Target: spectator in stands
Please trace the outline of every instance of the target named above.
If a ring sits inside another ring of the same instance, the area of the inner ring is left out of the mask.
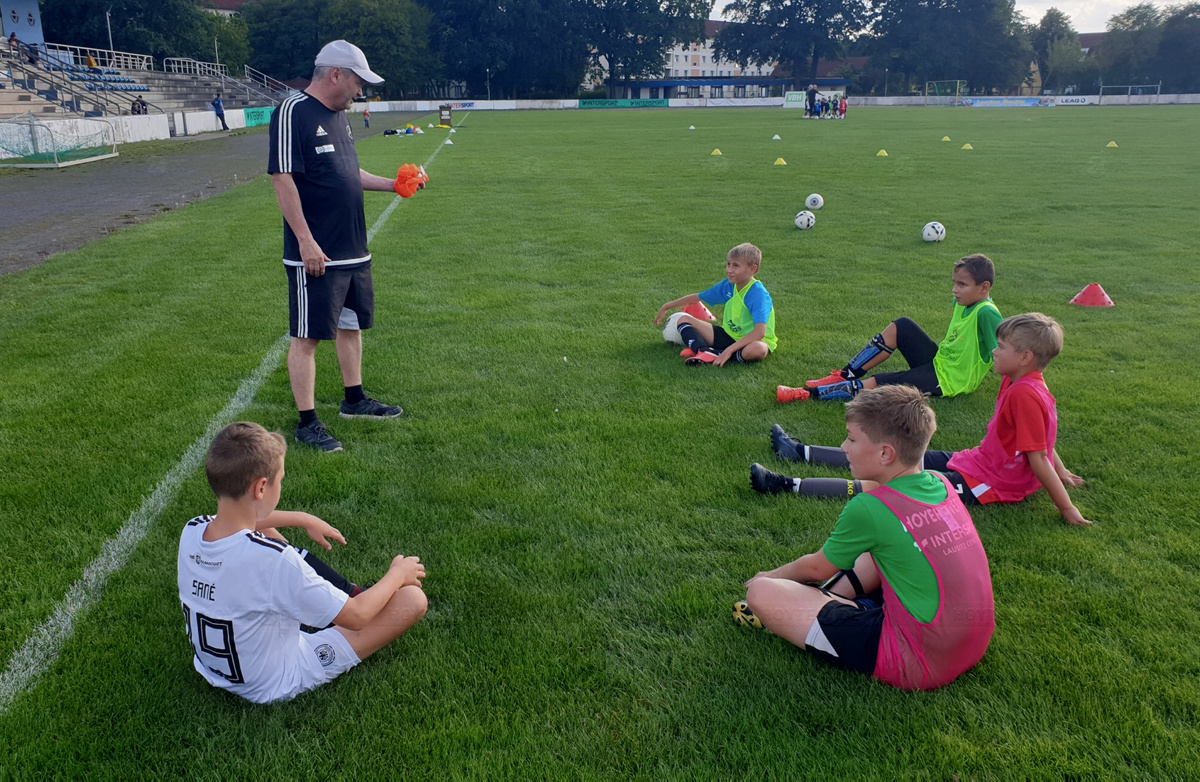
[[[29,64],[35,66],[39,65],[40,51],[36,45],[26,44],[25,48],[27,59]]]
[[[139,108],[138,114],[146,115],[149,113],[147,104],[141,96],[140,94],[137,98],[136,102]]]
[[[91,54],[86,54],[86,64],[89,70],[98,71],[99,67],[97,62]]]
[[[221,93],[217,92],[211,105],[214,109],[216,116],[221,122],[223,130],[229,131],[229,129],[225,121],[225,116],[221,97]]]
[[[10,52],[15,53],[19,52],[20,47],[20,43],[17,37],[15,32],[11,32],[8,41]]]

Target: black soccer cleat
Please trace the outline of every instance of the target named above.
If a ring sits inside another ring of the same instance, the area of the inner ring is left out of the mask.
[[[804,454],[804,443],[788,435],[779,424],[774,424],[770,433],[773,450],[777,457],[786,461],[801,462],[806,461]]]
[[[774,472],[757,463],[752,463],[750,470],[752,488],[759,493],[770,494],[791,492],[794,484],[793,479]]]

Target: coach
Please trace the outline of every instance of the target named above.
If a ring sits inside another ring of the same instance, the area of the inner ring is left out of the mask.
[[[326,452],[342,451],[342,447],[315,414],[315,351],[320,340],[334,340],[345,389],[339,415],[348,418],[395,418],[403,412],[400,407],[383,404],[363,394],[361,375],[362,331],[373,324],[374,296],[364,214],[364,190],[393,192],[393,181],[361,170],[345,111],[362,92],[363,83],[379,84],[384,80],[370,69],[362,50],[342,39],[327,44],[317,55],[311,83],[305,91],[286,98],[271,117],[268,168],[284,220],[283,262],[288,273],[290,341],[288,368],[292,392],[299,411],[296,440]]]

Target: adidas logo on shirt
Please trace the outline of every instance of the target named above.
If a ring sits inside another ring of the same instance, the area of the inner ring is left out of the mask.
[[[327,133],[322,126],[318,125],[315,135],[319,137],[327,136]]]

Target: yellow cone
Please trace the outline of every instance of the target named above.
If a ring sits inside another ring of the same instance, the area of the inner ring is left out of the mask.
[[[1117,148],[1118,146],[1116,142],[1114,141],[1110,141],[1106,146],[1106,148]]]
[[[881,157],[887,157],[888,153],[883,149],[881,149],[877,154],[876,156]]]
[[[944,136],[942,140],[943,142],[947,142],[951,141],[951,140],[949,136]]]
[[[787,165],[786,161],[782,158],[780,157],[775,161],[774,165],[777,166],[785,166]]]
[[[721,156],[722,154],[720,150],[718,149],[714,149],[711,154],[711,156]]]
[[[972,150],[973,148],[970,143],[965,143],[961,149],[966,150]]]

